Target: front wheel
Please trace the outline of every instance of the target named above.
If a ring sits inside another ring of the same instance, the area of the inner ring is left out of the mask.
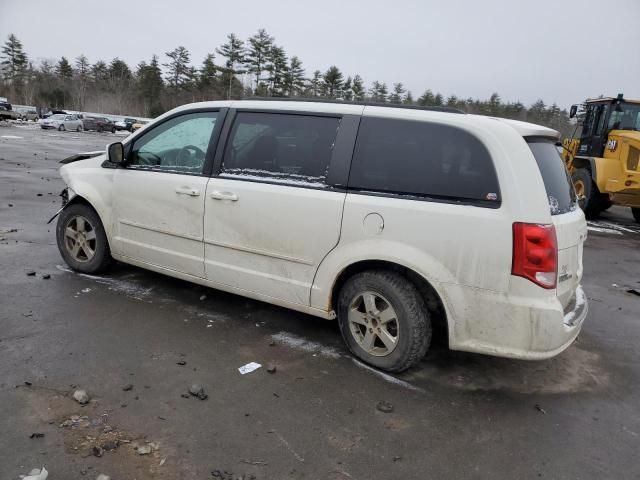
[[[602,211],[607,208],[603,197],[593,179],[590,171],[585,168],[577,168],[571,176],[574,187],[579,200],[579,205],[584,212],[587,219],[597,219]]]
[[[640,208],[636,207],[633,207],[631,208],[633,216],[636,222],[640,223]]]
[[[76,203],[64,209],[59,215],[56,230],[56,236],[58,248],[64,260],[72,269],[84,273],[98,273],[105,270],[113,261],[111,256],[107,238],[101,221],[94,209],[84,203]]]
[[[81,132],[83,131],[83,127],[80,125],[78,125],[76,129],[77,132]]]
[[[64,124],[62,124],[58,127],[58,131],[65,131],[65,127]]]
[[[338,302],[338,319],[342,335],[350,351],[365,362],[379,368],[393,372],[400,372],[409,368],[421,360],[429,346],[432,334],[431,322],[424,300],[412,282],[397,273],[383,270],[372,270],[355,275],[346,282],[340,292]]]

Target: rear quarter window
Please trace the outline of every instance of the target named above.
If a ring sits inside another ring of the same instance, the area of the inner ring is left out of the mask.
[[[566,213],[575,210],[578,206],[576,196],[571,179],[564,163],[553,140],[540,138],[526,138],[527,142],[534,156],[541,174],[545,187],[549,203],[550,211],[551,215],[557,215]]]
[[[457,127],[427,122],[369,117],[364,117],[361,122],[349,179],[349,189],[364,192],[377,192],[426,199],[470,203],[496,208],[500,206],[499,184],[490,154],[482,142],[471,134]]]

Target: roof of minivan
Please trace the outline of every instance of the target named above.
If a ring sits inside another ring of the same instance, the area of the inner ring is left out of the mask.
[[[310,101],[272,100],[267,101],[263,100],[248,99],[246,100],[217,101],[194,103],[181,106],[173,111],[177,111],[195,108],[220,107],[257,108],[268,110],[293,111],[308,110],[318,112],[341,114],[351,114],[358,115],[366,113],[375,115],[377,113],[386,116],[414,118],[437,119],[441,121],[449,116],[454,117],[459,121],[463,118],[468,120],[476,119],[486,125],[486,121],[497,121],[509,125],[523,137],[533,136],[540,137],[559,138],[560,134],[555,130],[535,124],[516,120],[469,114],[465,114],[428,110],[398,108],[393,106],[377,106],[349,103],[335,103]]]

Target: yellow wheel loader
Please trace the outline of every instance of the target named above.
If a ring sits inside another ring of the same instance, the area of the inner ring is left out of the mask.
[[[602,211],[613,205],[630,206],[635,220],[640,223],[640,100],[627,100],[620,94],[615,98],[603,98],[591,99],[580,105],[571,105],[570,118],[577,118],[577,125],[573,136],[564,140],[562,155],[573,181],[580,205],[588,218],[597,218]]]

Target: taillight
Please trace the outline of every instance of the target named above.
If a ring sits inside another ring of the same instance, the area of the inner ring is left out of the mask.
[[[557,280],[557,244],[555,228],[553,225],[548,225],[521,223],[515,222],[513,226],[513,244],[512,275],[520,276],[528,279],[540,286],[547,289],[555,288]]]

